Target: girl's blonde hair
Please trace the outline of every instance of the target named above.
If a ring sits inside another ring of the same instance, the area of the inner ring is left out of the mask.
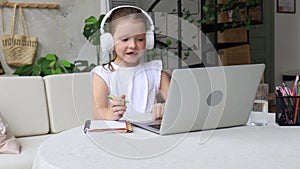
[[[145,22],[145,29],[147,26],[147,20],[146,16],[142,13],[142,11],[136,8],[132,7],[124,7],[115,10],[112,12],[108,21],[110,23],[108,29],[109,27],[109,31],[112,35],[114,34],[116,30],[116,26],[117,26],[119,22],[116,20],[120,19],[124,20],[125,19],[138,20],[143,22],[144,24]],[[108,63],[102,65],[103,67],[106,65],[108,65],[109,70],[114,71],[114,69],[111,63],[115,61],[116,57],[117,57],[115,53],[114,52],[113,57]]]

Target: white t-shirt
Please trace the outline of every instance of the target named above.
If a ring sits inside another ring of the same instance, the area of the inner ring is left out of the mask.
[[[120,67],[112,62],[112,65],[115,71],[111,72],[108,68],[108,65],[95,67],[92,71],[92,75],[94,73],[101,77],[106,83],[108,88],[108,94],[119,97],[123,94],[125,94],[126,98],[129,102],[127,105],[127,109],[123,117],[129,116],[140,113],[151,113],[152,106],[156,103],[156,97],[159,91],[160,85],[161,74],[162,66],[162,62],[159,60],[155,60],[145,63],[141,63],[135,67]]]

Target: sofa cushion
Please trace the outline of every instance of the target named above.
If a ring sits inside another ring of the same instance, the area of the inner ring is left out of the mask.
[[[28,77],[10,76],[0,76],[0,111],[8,123],[10,131],[17,137],[23,136],[27,136],[45,134],[49,132],[49,123],[47,107],[44,85],[42,77],[38,76]]]
[[[57,133],[83,124],[85,120],[92,118],[92,101],[91,84],[90,73],[76,73],[72,74],[49,75],[44,77],[45,89],[47,94],[48,106],[50,122],[50,133]]]
[[[0,168],[3,169],[31,169],[33,164],[34,158],[40,144],[44,141],[51,136],[51,134],[47,134],[49,135],[46,135],[30,137],[17,138],[17,142],[21,145],[21,153],[19,154],[0,154]]]

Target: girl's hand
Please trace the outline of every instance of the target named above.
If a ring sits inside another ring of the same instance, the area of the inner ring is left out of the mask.
[[[110,103],[110,108],[112,112],[116,119],[114,120],[118,120],[123,117],[123,115],[126,111],[127,107],[125,103],[125,95],[124,94],[120,96],[122,97],[116,97],[112,96],[112,101]]]
[[[153,120],[160,119],[162,118],[164,111],[164,109],[165,103],[156,103],[158,104],[154,104],[152,108],[152,118]]]

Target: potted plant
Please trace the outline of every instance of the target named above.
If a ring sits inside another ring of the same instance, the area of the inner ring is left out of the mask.
[[[100,26],[101,22],[105,15],[106,14],[101,14],[98,19],[94,16],[90,16],[89,18],[85,19],[85,23],[83,33],[84,37],[92,44],[95,46],[96,46],[97,60],[97,65],[101,64],[100,63]]]

